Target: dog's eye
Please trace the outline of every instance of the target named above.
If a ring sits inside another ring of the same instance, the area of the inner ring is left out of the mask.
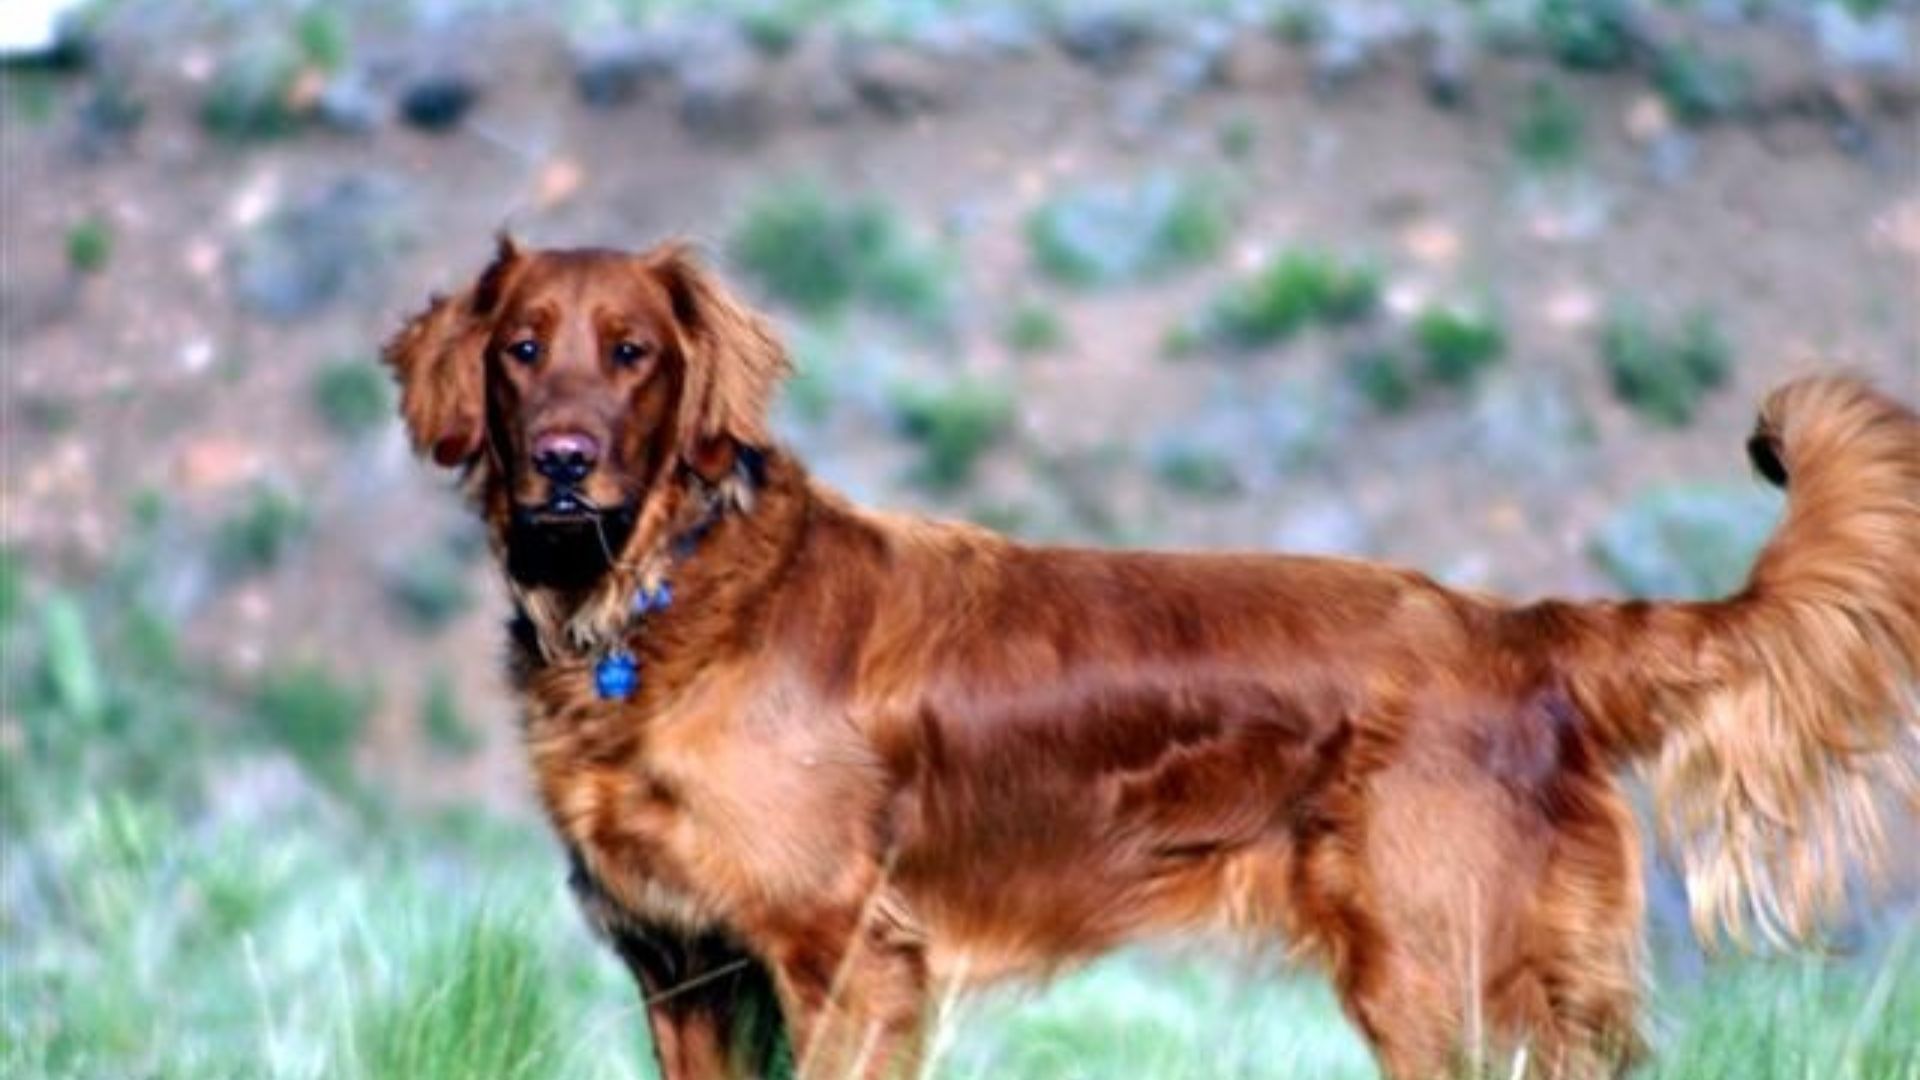
[[[637,363],[649,353],[649,346],[632,342],[623,341],[613,347],[612,354],[614,361],[621,366],[631,366]]]
[[[532,364],[538,360],[540,353],[539,343],[531,339],[525,339],[508,345],[505,351],[515,359],[523,363]]]

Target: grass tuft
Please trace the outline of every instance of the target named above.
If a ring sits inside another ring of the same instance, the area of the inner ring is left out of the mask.
[[[252,489],[244,505],[234,514],[221,523],[214,538],[214,554],[219,565],[229,573],[240,576],[267,571],[277,566],[309,526],[308,515],[293,496],[272,486],[262,484]]]
[[[1352,351],[1343,358],[1343,372],[1347,380],[1376,411],[1389,415],[1402,413],[1413,405],[1418,395],[1418,384],[1402,354],[1390,348],[1379,346]]]
[[[496,1080],[545,1080],[561,1057],[569,1034],[547,991],[550,980],[537,939],[515,919],[481,917],[434,945],[420,963],[410,965],[386,999],[365,1005],[354,1026],[353,1043],[344,1056],[359,1062],[368,1080],[465,1080],[474,1076]]]
[[[1057,196],[1033,211],[1026,221],[1027,244],[1035,265],[1049,278],[1083,288],[1153,280],[1212,259],[1224,248],[1232,226],[1223,195],[1211,184],[1160,172],[1131,185],[1099,185]]]
[[[388,378],[371,363],[343,361],[327,365],[315,373],[311,386],[312,402],[325,426],[336,435],[347,438],[359,437],[383,425],[392,413],[392,391]]]
[[[1510,136],[1513,152],[1525,166],[1542,173],[1561,172],[1572,168],[1580,162],[1585,152],[1585,120],[1580,108],[1568,91],[1557,82],[1541,80],[1534,83]]]
[[[1358,322],[1376,311],[1380,294],[1380,274],[1370,266],[1342,261],[1326,253],[1310,250],[1295,250],[1282,255],[1254,277],[1231,286],[1216,297],[1202,319],[1199,332],[1206,340],[1242,349],[1258,348],[1285,340],[1312,323],[1340,325]]]
[[[371,687],[345,683],[322,666],[303,663],[269,672],[257,687],[252,712],[267,737],[287,750],[316,776],[338,787],[352,778],[351,754],[377,696]]]
[[[1002,339],[1013,352],[1023,355],[1030,355],[1058,350],[1064,343],[1066,338],[1064,326],[1053,309],[1036,301],[1025,301],[1018,305],[1008,316],[1002,330]]]
[[[1662,329],[1651,324],[1638,308],[1628,305],[1612,310],[1601,329],[1600,350],[1615,396],[1649,419],[1670,427],[1682,427],[1690,423],[1707,393],[1725,383],[1731,364],[1731,347],[1710,312],[1698,309],[1688,314],[1678,326]]]
[[[915,481],[935,491],[952,491],[964,485],[971,478],[976,462],[1011,426],[1014,416],[1013,398],[1003,386],[976,380],[958,379],[942,385],[902,387],[894,396],[894,406],[900,430],[919,444],[923,455],[913,474]]]
[[[93,215],[77,223],[68,230],[66,237],[66,254],[69,267],[77,274],[91,275],[104,271],[112,255],[113,239],[111,228],[105,219]]]
[[[1452,387],[1471,385],[1482,370],[1503,356],[1506,344],[1505,332],[1492,314],[1441,307],[1426,309],[1414,322],[1414,338],[1423,355],[1425,373],[1435,382]]]
[[[914,239],[894,209],[873,200],[838,201],[816,187],[804,184],[759,196],[749,206],[730,243],[730,256],[774,298],[815,316],[837,312],[858,301],[925,327],[940,328],[950,321],[953,302],[953,269],[947,256],[933,246]]]

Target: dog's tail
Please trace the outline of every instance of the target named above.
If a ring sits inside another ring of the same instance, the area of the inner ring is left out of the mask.
[[[1717,924],[1740,942],[1750,921],[1774,942],[1805,939],[1817,917],[1842,907],[1854,869],[1878,872],[1887,818],[1911,820],[1920,804],[1920,415],[1855,379],[1822,376],[1787,384],[1767,398],[1747,450],[1757,470],[1789,493],[1784,516],[1738,595],[1709,603],[1540,604],[1530,621],[1553,642],[1565,682],[1610,757],[1649,764],[1661,830],[1685,869],[1696,932],[1710,941]]]

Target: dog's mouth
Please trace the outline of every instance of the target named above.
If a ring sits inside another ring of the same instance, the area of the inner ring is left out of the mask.
[[[510,522],[507,547],[509,575],[526,585],[579,590],[590,586],[611,566],[632,530],[637,510],[632,504],[607,507],[597,506],[575,489],[556,489],[543,504],[515,506]]]

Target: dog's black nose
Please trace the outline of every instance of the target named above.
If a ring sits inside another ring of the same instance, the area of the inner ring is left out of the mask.
[[[536,439],[533,446],[532,459],[535,470],[556,484],[571,485],[583,480],[592,470],[598,459],[598,444],[592,437],[576,432],[555,432],[543,435]]]

